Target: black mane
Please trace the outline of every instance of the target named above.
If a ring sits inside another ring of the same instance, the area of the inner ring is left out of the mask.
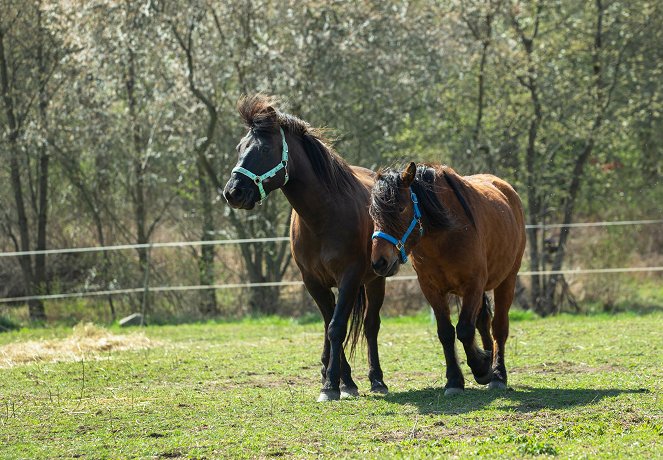
[[[304,150],[320,183],[330,192],[345,195],[355,195],[362,190],[361,184],[353,174],[348,163],[334,151],[327,136],[327,131],[323,128],[313,127],[307,122],[295,116],[280,111],[277,107],[278,102],[275,98],[266,96],[262,94],[242,97],[238,102],[237,107],[241,117],[248,128],[256,132],[273,132],[280,127],[302,138]]]
[[[398,229],[404,226],[400,221],[399,208],[397,201],[398,191],[402,184],[401,174],[398,169],[389,169],[380,172],[371,193],[371,200],[369,212],[374,221],[383,229]],[[455,222],[448,211],[438,199],[435,193],[435,169],[425,164],[417,165],[415,179],[411,185],[411,189],[417,196],[422,214],[423,226],[431,229],[444,230],[454,227]]]

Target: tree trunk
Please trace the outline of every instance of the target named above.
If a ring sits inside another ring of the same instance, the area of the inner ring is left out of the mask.
[[[143,245],[149,243],[146,227],[145,182],[145,167],[141,157],[143,152],[143,143],[137,116],[137,103],[135,93],[136,78],[135,73],[135,60],[133,50],[128,48],[128,59],[125,79],[131,133],[132,137],[134,183],[131,192],[133,204],[136,235],[136,243]],[[149,265],[148,249],[143,247],[136,249],[138,255],[141,278],[147,281]],[[151,306],[150,297],[146,290],[142,303],[143,310],[149,312]]]
[[[45,250],[47,246],[46,238],[47,234],[48,200],[49,168],[50,158],[47,143],[43,140],[39,150],[38,172],[37,176],[38,184],[37,191],[38,195],[37,214],[37,231],[36,250],[41,251]],[[43,31],[41,24],[41,9],[39,5],[37,9],[38,29],[38,47],[37,51],[39,74],[39,95],[39,116],[44,139],[48,139],[48,124],[47,111],[49,103],[49,98],[46,92],[47,76],[48,71],[44,54]],[[47,293],[46,254],[36,254],[35,259],[35,284],[39,293],[43,294]]]
[[[213,206],[210,187],[203,166],[197,161],[199,189],[202,207],[202,241],[210,241],[214,239],[214,231]],[[211,286],[215,284],[215,269],[214,265],[215,253],[214,246],[210,245],[203,245],[201,248],[201,255],[198,261],[199,265],[199,274],[200,284],[204,286]],[[213,288],[200,291],[201,299],[201,312],[206,316],[213,316],[218,314],[218,308],[216,296],[216,292]]]
[[[543,211],[538,190],[541,185],[539,181],[536,144],[539,130],[543,117],[542,105],[540,100],[536,69],[533,59],[534,41],[538,33],[539,20],[542,7],[541,3],[537,3],[535,20],[532,34],[528,37],[515,16],[511,17],[512,23],[518,35],[526,54],[527,62],[527,75],[517,77],[520,84],[528,90],[533,113],[530,120],[526,152],[526,174],[528,221],[531,227],[527,231],[531,271],[540,271],[544,260],[540,253],[544,246],[539,247],[538,229],[534,227],[542,222]],[[530,295],[531,305],[539,314],[545,278],[535,273],[531,278],[531,288]]]
[[[594,81],[595,102],[596,108],[594,120],[583,148],[575,162],[568,193],[564,206],[563,224],[568,226],[572,221],[575,204],[580,188],[585,166],[594,147],[596,135],[601,126],[610,102],[610,91],[615,87],[620,60],[617,60],[612,76],[612,85],[606,95],[603,78],[603,68],[601,64],[600,55],[602,49],[603,33],[602,34],[604,8],[601,0],[596,0],[597,17],[592,56],[592,65]],[[555,313],[557,307],[554,303],[555,291],[559,282],[563,275],[551,275],[544,294],[543,311],[547,314]],[[560,271],[564,260],[566,244],[570,233],[570,227],[561,227],[557,251],[551,267],[552,271]]]
[[[10,83],[4,41],[4,32],[0,30],[0,82],[2,90],[2,98],[7,122],[10,163],[10,179],[18,221],[20,247],[21,251],[30,251],[29,225],[24,201],[19,160],[20,155],[19,140],[20,126],[15,114],[16,110],[10,91]],[[38,289],[35,280],[31,257],[27,255],[19,257],[19,262],[25,283],[27,296],[33,296],[38,294]],[[46,319],[44,306],[41,300],[34,299],[28,301],[29,316],[31,321],[42,321]]]
[[[280,312],[280,288],[277,286],[271,286],[269,287],[255,287],[250,289],[249,294],[249,305],[253,314],[266,315],[274,315]]]
[[[209,241],[213,239],[214,225],[212,195],[220,185],[219,181],[214,170],[206,156],[215,134],[217,125],[218,115],[214,102],[197,87],[195,80],[195,69],[193,59],[193,35],[196,25],[196,21],[191,21],[188,26],[186,36],[182,36],[178,31],[176,25],[172,24],[171,29],[180,47],[185,54],[188,72],[187,79],[189,88],[194,97],[205,106],[208,116],[205,140],[195,148],[199,188],[202,212],[202,241]],[[211,286],[215,281],[215,274],[214,263],[215,255],[214,246],[204,244],[201,248],[201,255],[199,261],[199,269],[200,285]],[[207,316],[218,314],[218,308],[215,289],[201,290],[201,312]],[[207,179],[212,181],[211,187]]]

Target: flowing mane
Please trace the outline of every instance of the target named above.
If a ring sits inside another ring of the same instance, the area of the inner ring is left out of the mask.
[[[301,137],[304,150],[320,183],[331,193],[343,195],[354,195],[364,189],[352,172],[348,163],[336,153],[330,145],[331,141],[327,137],[327,129],[315,127],[295,116],[282,112],[278,108],[278,99],[258,93],[254,95],[241,97],[237,104],[237,109],[247,128],[257,133],[264,132],[273,132],[279,127]]]

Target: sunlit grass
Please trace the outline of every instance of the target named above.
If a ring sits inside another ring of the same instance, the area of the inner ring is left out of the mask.
[[[145,328],[145,335],[160,346],[132,351],[105,350],[102,354],[89,352],[72,361],[17,364],[0,372],[0,449],[2,458],[73,458],[179,457],[190,458],[327,457],[385,458],[493,457],[512,458],[543,456],[606,458],[655,458],[660,455],[663,437],[662,370],[663,340],[660,331],[663,313],[580,316],[564,315],[543,320],[514,310],[507,350],[510,390],[494,393],[472,382],[467,365],[461,364],[468,382],[465,394],[451,398],[443,396],[445,364],[430,313],[384,320],[380,336],[380,350],[389,396],[369,396],[364,352],[357,352],[352,371],[362,394],[359,399],[323,404],[315,403],[319,387],[319,357],[322,345],[322,322],[271,318]],[[66,340],[73,335],[72,328],[21,330],[0,335],[0,345],[39,340]],[[127,334],[114,326],[109,333]]]

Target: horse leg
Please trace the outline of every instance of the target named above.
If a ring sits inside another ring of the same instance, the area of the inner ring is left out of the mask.
[[[437,326],[437,334],[443,348],[446,365],[446,374],[445,395],[451,395],[463,392],[465,383],[463,375],[458,362],[455,347],[455,340],[456,336],[454,327],[451,322],[448,301],[446,295],[441,295],[439,301],[431,304],[436,318]]]
[[[456,331],[458,338],[463,344],[467,358],[467,362],[473,373],[475,380],[480,384],[487,384],[491,381],[492,375],[491,371],[492,353],[487,353],[483,349],[479,348],[475,340],[475,334],[476,322],[479,315],[483,297],[483,289],[475,289],[466,293],[463,297],[462,306]]]
[[[322,383],[324,384],[327,379],[327,368],[329,364],[330,346],[328,335],[329,324],[332,318],[335,300],[332,290],[321,284],[316,280],[305,278],[304,282],[307,290],[316,303],[323,317],[325,328],[323,350],[321,358],[321,369]],[[341,379],[343,383],[343,393],[354,396],[358,395],[358,388],[351,376],[351,368],[346,358],[344,351],[341,349]]]
[[[490,306],[490,300],[486,292],[483,293],[482,305],[476,323],[476,327],[479,332],[484,350],[492,354],[493,350],[493,338],[491,332],[491,324],[492,316]]]
[[[505,345],[509,332],[509,322],[508,313],[514,297],[517,275],[517,271],[508,276],[495,290],[495,314],[492,323],[492,329],[495,340],[495,349],[494,353],[492,374],[489,388],[494,389],[502,389],[506,388],[507,380],[507,373],[504,359],[505,349]]]
[[[339,293],[337,303],[334,309],[333,315],[328,327],[327,335],[329,340],[330,346],[329,364],[327,368],[326,376],[326,380],[323,385],[318,401],[323,401],[336,400],[340,399],[340,387],[341,367],[343,352],[343,343],[346,337],[347,333],[348,320],[354,306],[357,301],[360,289],[360,282],[358,276],[346,276],[339,284]]]
[[[369,368],[368,378],[371,383],[371,392],[381,394],[388,394],[388,388],[383,381],[383,372],[380,365],[378,350],[378,335],[381,322],[379,314],[384,299],[385,289],[385,278],[379,277],[366,285],[367,304],[367,308],[364,325],[364,332],[367,343]]]

